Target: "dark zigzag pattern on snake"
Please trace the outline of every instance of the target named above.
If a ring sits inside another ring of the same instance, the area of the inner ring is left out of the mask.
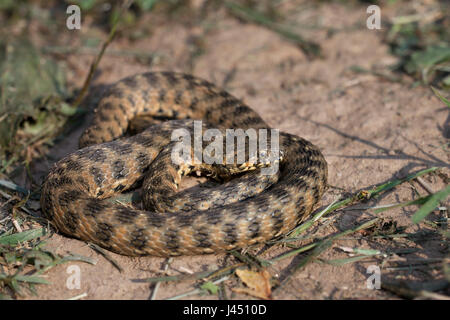
[[[154,210],[136,208],[107,199],[115,194],[130,189],[146,176],[150,180],[157,181],[159,185],[147,184],[147,191],[170,195],[176,200],[176,186],[180,180],[174,166],[161,156],[169,143],[172,131],[178,128],[187,128],[193,124],[188,120],[175,120],[152,126],[140,133],[129,137],[122,137],[134,118],[142,116],[178,119],[199,119],[211,126],[219,128],[270,128],[257,113],[235,97],[207,81],[190,75],[168,72],[150,72],[126,78],[112,85],[106,92],[96,108],[92,123],[79,139],[81,149],[56,162],[42,184],[41,205],[44,215],[61,233],[94,243],[111,251],[130,256],[144,255],[167,256],[204,254],[248,247],[253,244],[261,243],[287,233],[308,217],[325,191],[327,182],[327,164],[320,150],[307,140],[291,134],[280,132],[280,149],[284,154],[276,182],[243,199],[230,193],[242,189],[250,190],[260,187],[257,173],[237,182],[232,182],[228,189],[220,186],[208,196],[208,191],[203,191],[203,198],[186,212],[186,207],[181,210],[182,203],[172,202],[172,212],[159,213]],[[215,207],[209,204],[216,198],[232,200]],[[149,203],[153,195],[144,195]]]

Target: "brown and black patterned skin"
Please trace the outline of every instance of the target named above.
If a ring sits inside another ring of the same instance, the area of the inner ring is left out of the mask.
[[[122,138],[133,118],[144,115],[162,118],[185,119],[201,119],[210,126],[218,128],[269,128],[258,114],[236,98],[207,81],[188,75],[169,72],[151,72],[128,77],[111,86],[97,106],[92,124],[80,138],[80,150],[67,156],[55,164],[44,181],[42,189],[41,206],[44,214],[62,233],[97,244],[107,249],[124,255],[135,256],[144,255],[169,256],[205,254],[247,247],[253,244],[262,243],[286,233],[308,217],[326,189],[327,177],[327,164],[319,149],[308,141],[292,134],[280,132],[280,148],[283,158],[278,175],[263,180],[257,171],[226,183],[215,190],[208,190],[198,193],[195,201],[178,201],[176,191],[181,177],[177,167],[170,163],[167,156],[172,131],[178,128],[191,128],[193,120],[174,120],[150,127],[137,135]],[[161,205],[167,212],[160,213],[155,210],[134,208],[107,198],[134,186],[145,177],[143,191],[144,207],[159,207],[151,193],[165,195],[165,205]]]

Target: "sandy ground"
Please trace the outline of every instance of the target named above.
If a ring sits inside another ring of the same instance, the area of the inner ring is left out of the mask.
[[[324,58],[309,60],[302,51],[273,32],[259,26],[243,23],[218,12],[200,24],[188,26],[148,14],[141,23],[152,26],[152,35],[132,42],[119,37],[111,46],[111,50],[125,49],[157,53],[157,58],[152,65],[140,63],[135,58],[106,55],[101,63],[84,106],[92,109],[105,86],[129,75],[150,70],[168,70],[192,73],[221,85],[255,109],[272,127],[304,137],[320,147],[329,163],[329,183],[338,188],[330,188],[321,201],[322,207],[343,196],[431,166],[448,167],[449,116],[447,108],[425,87],[412,88],[412,79],[404,78],[404,83],[390,82],[370,74],[355,74],[348,69],[352,66],[385,69],[396,61],[383,41],[383,32],[364,28],[366,16],[365,8],[352,8],[332,3],[304,11],[280,8],[301,20],[320,21],[321,29],[303,31],[305,36],[321,44]],[[50,270],[46,275],[53,285],[37,287],[39,299],[64,299],[86,293],[86,299],[149,299],[155,285],[132,281],[161,275],[166,259],[152,257],[132,258],[110,254],[123,269],[122,274],[109,262],[81,241],[67,238],[56,234],[48,240],[48,248],[62,254],[72,253],[94,258],[97,265],[81,263],[64,264]],[[381,260],[375,259],[338,266],[313,262],[296,274],[287,285],[273,293],[273,299],[390,299],[396,296],[382,290],[369,290],[366,286],[366,268],[373,264],[381,266]],[[341,246],[386,250],[394,248],[417,248],[417,252],[401,255],[402,259],[443,257],[448,248],[435,236],[416,241],[404,240],[366,240],[356,236],[336,243],[319,258],[326,260],[349,257],[337,248]],[[358,225],[375,215],[357,206],[338,211],[311,231],[314,237],[323,237]],[[171,275],[208,270],[231,264],[235,259],[227,254],[174,258],[165,274]],[[76,149],[79,135],[89,122],[89,115],[81,126],[52,148],[51,159],[37,162],[32,169],[39,182],[53,162]],[[70,85],[79,88],[88,71],[93,55],[73,54],[66,58]],[[427,192],[417,183],[406,183],[376,200],[363,205],[398,203],[415,198],[415,189],[424,196]],[[382,279],[430,280],[441,277],[439,268],[392,272],[382,269]],[[398,225],[407,227],[406,232],[427,231],[427,225],[413,226],[410,220],[416,206],[386,211],[378,216],[392,218]],[[60,41],[74,45],[91,32],[106,38],[107,34],[86,22],[81,31],[64,31]],[[192,290],[195,281],[160,285],[156,298],[164,299]],[[282,280],[301,257],[284,259],[270,267],[269,272],[274,279]],[[68,277],[67,268],[73,264],[81,268],[81,288],[69,290],[66,285]],[[246,299],[250,296],[234,293],[230,288],[242,286],[235,276],[225,282],[227,298]],[[442,179],[428,175],[425,179],[435,192],[443,187]],[[267,259],[289,250],[278,246],[262,256]],[[212,295],[192,295],[187,299],[217,299]],[[337,28],[336,32],[330,33],[324,28]],[[196,53],[200,46],[201,54]]]

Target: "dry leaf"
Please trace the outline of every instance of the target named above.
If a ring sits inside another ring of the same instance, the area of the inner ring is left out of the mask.
[[[247,288],[233,288],[233,291],[240,293],[245,293],[256,297],[262,299],[271,299],[270,273],[265,269],[259,272],[252,271],[247,269],[239,269],[235,272],[241,280],[249,287]]]

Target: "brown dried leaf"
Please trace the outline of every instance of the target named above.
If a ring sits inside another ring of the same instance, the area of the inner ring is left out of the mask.
[[[256,297],[262,299],[271,299],[271,290],[270,279],[271,277],[269,272],[265,269],[261,271],[257,272],[246,269],[237,269],[236,273],[241,280],[249,287],[247,288],[233,288],[233,291],[240,293],[245,293]]]

